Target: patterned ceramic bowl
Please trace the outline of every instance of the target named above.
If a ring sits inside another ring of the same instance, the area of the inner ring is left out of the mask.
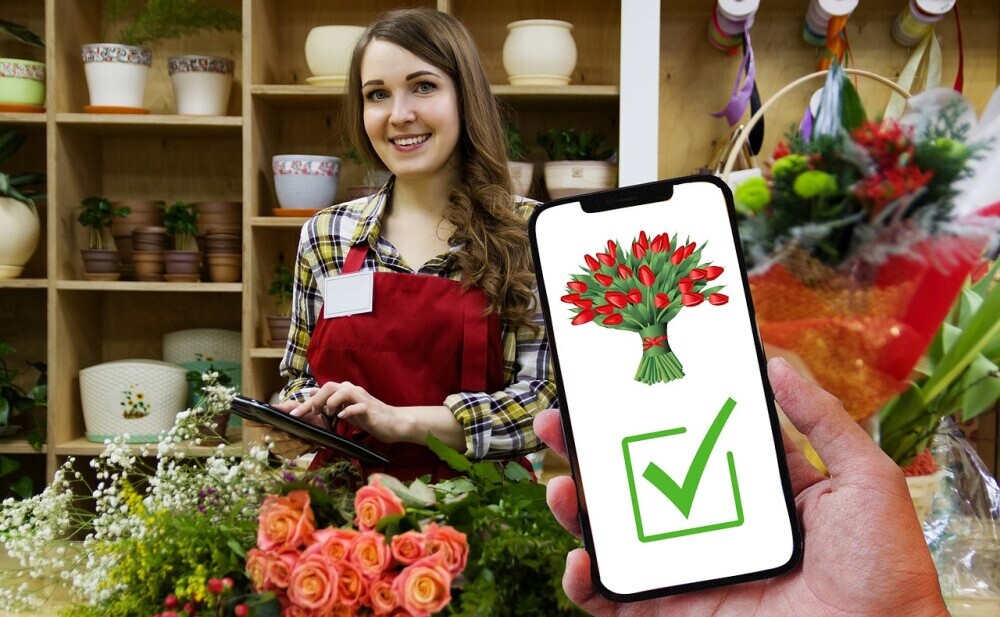
[[[185,369],[176,365],[150,360],[121,360],[97,365],[81,370],[79,374],[86,436],[89,441],[102,442],[118,435],[129,434],[128,442],[145,443],[158,441],[160,433],[172,427],[178,412],[184,410],[188,391]]]
[[[18,59],[0,58],[0,103],[28,105],[43,105],[45,100],[45,67],[44,63]]]
[[[152,51],[148,48],[116,44],[98,43],[96,44],[86,44],[82,46],[82,58],[84,63],[92,63],[103,62],[137,64],[151,66],[152,56]]]
[[[319,209],[332,205],[336,194],[340,165],[340,158],[336,157],[312,155],[293,155],[274,155],[272,162],[276,192],[279,204],[282,208],[306,208]]]

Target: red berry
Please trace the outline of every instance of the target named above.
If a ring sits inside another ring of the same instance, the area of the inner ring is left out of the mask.
[[[161,612],[162,617],[179,617],[178,613],[174,611],[170,610],[172,611],[166,611],[162,613]]]
[[[235,617],[247,617],[250,612],[249,605],[242,603],[235,606],[233,611]]]
[[[214,595],[218,595],[222,593],[223,589],[223,580],[216,578],[210,578],[207,582],[206,587],[209,592]]]
[[[177,607],[179,602],[175,594],[168,594],[165,599],[163,603],[165,607],[169,609],[173,609]]]
[[[222,579],[223,587],[225,590],[229,590],[233,588],[234,582],[232,578],[227,576]]]
[[[189,602],[184,605],[183,612],[189,616],[194,615],[196,611],[196,607],[193,602]]]

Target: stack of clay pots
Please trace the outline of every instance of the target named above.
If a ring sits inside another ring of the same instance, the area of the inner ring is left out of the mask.
[[[161,282],[165,280],[164,252],[168,247],[168,239],[165,228],[161,226],[142,226],[134,229],[132,236],[132,254],[135,266],[135,272],[139,281],[148,282]]]
[[[132,211],[124,218],[115,218],[112,225],[112,232],[119,255],[121,266],[122,280],[136,280],[135,268],[133,254],[133,232],[140,227],[158,227],[163,225],[163,201],[143,200],[123,200],[111,202],[115,208],[126,207]]]
[[[200,250],[206,255],[206,265],[208,278],[213,282],[222,283],[236,282],[240,280],[242,264],[242,203],[216,201],[196,203],[199,213],[197,238]]]

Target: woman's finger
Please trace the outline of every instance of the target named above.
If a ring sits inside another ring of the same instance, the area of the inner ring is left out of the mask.
[[[567,561],[562,583],[568,598],[591,615],[601,616],[606,615],[614,615],[616,611],[616,604],[598,595],[592,583],[591,573],[590,556],[584,549],[576,549],[567,555]]]
[[[367,415],[369,407],[366,403],[360,402],[349,405],[341,410],[337,415],[338,418],[349,420],[354,417]]]
[[[313,394],[305,401],[292,410],[289,414],[295,417],[300,417],[312,411],[320,413],[325,402],[340,385],[336,382],[327,382],[321,387],[315,390]]]
[[[558,476],[548,481],[546,492],[546,501],[556,520],[568,531],[578,537],[582,536],[578,513],[579,512],[577,494],[575,483],[570,476]]]
[[[548,409],[539,413],[534,420],[534,429],[539,438],[557,453],[564,458],[566,458],[566,449],[562,427],[561,419],[559,411],[554,409]]]

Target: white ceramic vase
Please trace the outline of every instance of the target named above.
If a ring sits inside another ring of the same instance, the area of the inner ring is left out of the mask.
[[[564,21],[544,19],[533,19],[514,22],[507,25],[508,33],[503,49],[503,62],[511,85],[520,86],[563,86],[568,85],[577,60],[577,49],[571,33],[573,25]]]
[[[226,115],[236,62],[230,58],[200,55],[187,55],[168,58],[168,69],[174,88],[177,114],[184,115],[219,116]]]
[[[39,216],[36,209],[11,198],[0,196],[0,280],[15,278],[21,274],[24,266],[32,256],[38,244],[40,232]]]
[[[177,413],[185,409],[188,390],[187,370],[177,365],[151,360],[121,360],[101,364],[82,369],[79,374],[86,438],[91,441],[101,442],[128,433],[128,442],[158,442],[160,433],[170,429],[174,424]]]
[[[547,191],[552,199],[557,199],[614,188],[617,181],[617,166],[607,161],[553,161],[544,163],[544,175]]]
[[[90,98],[90,106],[95,107],[116,107],[143,108],[144,90],[152,59],[152,51],[147,48],[115,44],[83,44],[82,55]]]
[[[511,179],[512,189],[513,194],[519,196],[527,196],[530,189],[533,176],[534,164],[529,162],[522,162],[508,161],[507,165]]]
[[[345,83],[353,50],[365,28],[360,26],[338,25],[317,26],[308,33],[305,43],[305,52],[307,64],[314,77],[306,79],[310,84],[322,86],[341,86]]]

